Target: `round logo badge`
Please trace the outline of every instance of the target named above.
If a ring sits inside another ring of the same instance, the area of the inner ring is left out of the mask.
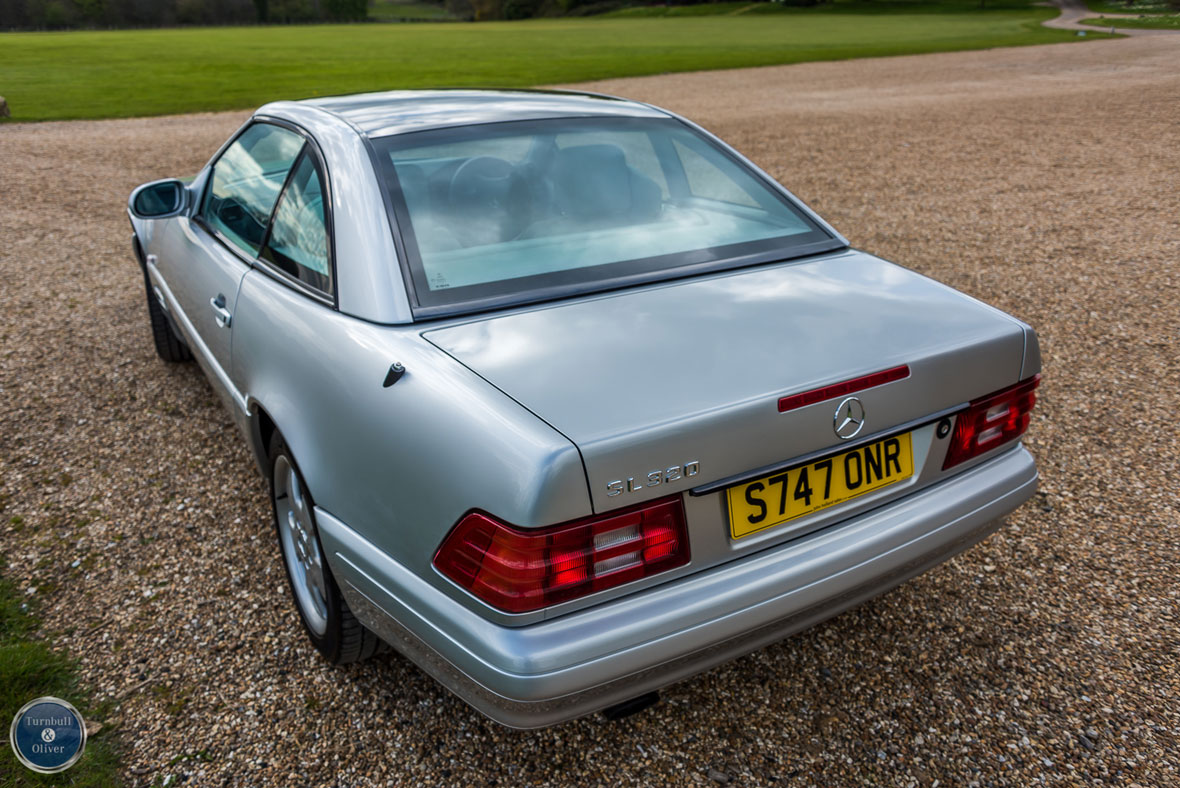
[[[833,425],[836,433],[842,440],[848,440],[859,434],[865,424],[865,409],[858,397],[849,397],[840,403],[835,414]]]
[[[16,714],[10,729],[10,743],[18,759],[28,768],[41,773],[54,773],[63,771],[73,765],[83,754],[86,740],[85,724],[81,714],[70,704],[54,697],[42,697],[25,704]]]

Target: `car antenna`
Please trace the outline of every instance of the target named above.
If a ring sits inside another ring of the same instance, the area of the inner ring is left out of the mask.
[[[389,369],[382,385],[386,388],[390,387],[403,377],[406,371],[405,367],[400,362],[394,362]]]

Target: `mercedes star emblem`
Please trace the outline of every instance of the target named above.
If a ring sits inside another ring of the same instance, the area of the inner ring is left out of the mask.
[[[855,397],[849,397],[841,402],[836,411],[834,419],[834,430],[841,439],[848,440],[859,434],[865,424],[865,410],[859,399]]]

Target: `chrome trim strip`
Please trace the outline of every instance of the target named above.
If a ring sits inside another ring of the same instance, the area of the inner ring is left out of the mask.
[[[247,399],[237,388],[201,338],[195,328],[174,297],[164,278],[155,265],[151,263],[148,267],[153,279],[153,284],[161,290],[166,298],[169,311],[176,319],[185,334],[186,343],[190,349],[200,353],[201,358],[243,413],[249,414]]]
[[[784,461],[732,476],[690,489],[687,493],[695,498],[773,473],[846,452],[888,437],[913,430],[962,411],[969,407],[969,403],[963,403],[889,428],[869,435],[857,440],[797,456]]]

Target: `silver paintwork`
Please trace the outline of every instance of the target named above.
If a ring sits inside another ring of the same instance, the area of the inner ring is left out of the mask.
[[[248,400],[230,379],[228,372],[215,356],[214,352],[183,311],[162,274],[156,255],[148,255],[145,267],[155,293],[162,296],[166,311],[172,316],[186,343],[209,380],[214,391],[223,399],[239,427],[245,429],[252,414]]]
[[[303,102],[277,102],[263,106],[257,114],[291,122],[302,128],[315,140],[323,157],[331,190],[330,206],[332,214],[339,311],[369,322],[392,324],[410,323],[412,319],[408,298],[379,183],[372,167],[365,139],[343,119]]]
[[[1020,380],[1025,336],[1019,323],[934,281],[862,252],[848,251],[475,318],[426,331],[424,337],[518,401],[577,445],[585,464],[596,512],[612,508],[606,485],[626,473],[641,487],[625,497],[633,504],[832,446],[832,401],[778,413],[777,398],[903,364],[911,366],[909,378],[857,393],[874,424],[883,429],[959,404]],[[642,474],[683,456],[700,460],[703,471],[699,479],[644,488]]]
[[[563,91],[450,89],[443,90],[392,91],[302,100],[299,105],[317,107],[345,120],[363,134],[373,138],[433,129],[474,124],[589,116],[637,117],[668,117],[666,111],[636,102],[603,95]]]
[[[364,611],[377,632],[484,714],[507,725],[523,728],[540,727],[571,719],[682,679],[785,637],[879,594],[972,545],[999,527],[1003,517],[1034,494],[1037,476],[1031,457],[1023,448],[1009,449],[998,458],[892,507],[881,508],[833,528],[698,575],[538,625],[521,628],[501,626],[455,604],[383,551],[370,549],[362,536],[326,513],[320,513],[321,534],[351,609]]]
[[[851,250],[473,316],[415,323],[365,136],[464,123],[584,114],[657,114],[663,111],[632,102],[567,94],[449,91],[426,94],[420,108],[408,93],[268,104],[255,116],[294,124],[319,146],[330,184],[338,292],[333,302],[310,297],[267,266],[231,251],[185,212],[160,221],[131,217],[148,281],[253,449],[260,468],[269,474],[264,431],[269,423],[280,429],[313,498],[327,561],[357,616],[490,716],[517,726],[547,725],[674,680],[787,634],[879,592],[977,540],[1033,491],[1036,472],[1026,451],[1009,445],[943,473],[947,441],[937,437],[935,421],[970,400],[1033,375],[1041,368],[1035,333],[1025,324],[956,291],[870,255]],[[477,508],[523,528],[554,524],[676,493],[682,496],[691,537],[691,563],[669,572],[529,614],[510,614],[490,608],[436,572],[430,561],[446,533],[466,512]],[[910,364],[910,378],[858,393],[877,431],[911,429],[915,474],[908,480],[735,541],[730,538],[721,482],[833,449],[831,400],[779,414],[776,398],[902,364]],[[208,167],[189,184],[190,207],[204,190]],[[382,387],[394,362],[406,370],[395,386]]]
[[[1024,332],[1025,340],[1025,345],[1022,368],[1020,376],[1020,380],[1026,380],[1039,373],[1042,367],[1042,361],[1038,336],[1032,328],[1026,324],[1020,323]]]

